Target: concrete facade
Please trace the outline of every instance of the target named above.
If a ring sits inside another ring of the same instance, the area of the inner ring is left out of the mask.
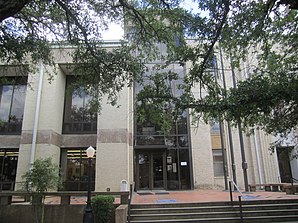
[[[114,107],[103,101],[102,110],[97,119],[97,134],[62,134],[66,78],[71,72],[65,64],[72,64],[66,52],[71,48],[65,51],[55,50],[56,62],[56,67],[44,66],[44,75],[42,81],[39,113],[37,113],[37,106],[38,86],[40,74],[40,69],[37,65],[36,73],[28,74],[28,81],[31,86],[27,88],[21,136],[13,135],[8,136],[0,135],[0,148],[19,148],[16,181],[16,189],[20,189],[17,183],[22,181],[22,175],[29,170],[32,151],[35,151],[34,159],[51,156],[56,165],[66,165],[60,163],[61,157],[61,149],[70,148],[87,148],[91,146],[96,147],[95,191],[120,191],[120,181],[124,180],[129,184],[135,183],[134,127],[134,92],[132,88],[125,87],[119,94],[118,107]],[[211,125],[204,123],[196,124],[189,126],[191,170],[192,183],[191,188],[224,188],[224,177],[215,177],[213,150],[220,145],[220,137],[211,138]],[[276,154],[270,154],[268,148],[273,139],[261,131],[256,130],[254,134],[243,133],[245,153],[246,158],[249,183],[276,183],[280,182],[278,164]],[[241,153],[238,129],[232,127],[232,134],[237,182],[240,188],[244,188]],[[232,166],[230,144],[228,134],[227,123],[223,123],[224,141],[227,162],[226,169],[228,174],[227,179],[231,180]],[[36,134],[36,142],[34,142],[34,125],[38,119]],[[227,75],[227,85],[232,86],[231,75]],[[54,75],[54,79],[49,83],[48,74]],[[237,71],[237,75],[242,76],[241,71]],[[189,117],[191,124],[193,117]],[[230,69],[228,64],[226,69]]]

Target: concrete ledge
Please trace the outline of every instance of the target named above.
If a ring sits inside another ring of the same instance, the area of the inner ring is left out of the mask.
[[[284,191],[284,187],[290,185],[287,183],[269,183],[267,184],[252,184],[248,185],[249,187],[249,191],[251,192],[255,192],[258,186],[259,187],[264,187],[265,191]]]
[[[43,195],[48,196],[52,196],[61,197],[61,205],[69,205],[71,200],[71,197],[76,196],[80,196],[87,197],[87,192],[83,191],[60,191],[58,192],[44,192]],[[11,203],[12,197],[15,196],[27,198],[32,196],[35,194],[39,194],[35,192],[31,193],[20,191],[3,191],[1,192],[0,193],[0,203],[3,205],[10,205]],[[129,191],[123,191],[121,192],[91,192],[91,196],[102,195],[111,195],[115,197],[119,197],[120,199],[120,203],[123,204],[128,204]]]
[[[126,223],[127,221],[127,217],[128,205],[121,205],[117,207],[115,211],[115,223]]]
[[[85,205],[45,205],[45,223],[82,223]],[[35,213],[36,205],[0,205],[0,223],[30,223],[35,222],[35,218],[36,212]]]

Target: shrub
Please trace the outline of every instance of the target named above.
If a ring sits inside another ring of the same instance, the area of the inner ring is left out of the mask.
[[[44,214],[44,206],[45,196],[44,192],[51,189],[57,190],[61,184],[60,173],[59,167],[52,162],[52,158],[46,158],[44,159],[39,159],[35,160],[33,164],[32,169],[28,171],[21,177],[25,179],[25,189],[30,193],[32,193],[32,203],[36,206],[34,207],[35,213],[35,222],[41,223],[45,223]]]
[[[114,212],[114,197],[110,195],[98,195],[92,198],[92,204],[95,222],[96,223],[107,223],[111,221],[112,215]]]

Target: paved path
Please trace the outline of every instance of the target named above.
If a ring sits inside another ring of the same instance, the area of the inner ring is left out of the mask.
[[[195,190],[191,191],[166,191],[168,192],[160,191],[162,192],[146,191],[133,194],[132,204],[151,203],[168,203],[177,202],[181,203],[186,202],[190,203],[193,202],[197,202],[220,201],[230,201],[230,195],[229,191],[213,190]],[[287,199],[298,199],[298,194],[294,195],[288,195],[284,192],[272,192],[258,191],[256,192],[242,193],[242,200],[263,200],[268,199],[266,200]],[[234,191],[233,196],[234,201],[238,200],[239,193]]]
[[[188,191],[150,191],[134,192],[133,195],[132,204],[136,204],[173,203],[186,203],[218,201],[230,201],[230,195],[229,191],[215,190],[190,190]],[[287,199],[298,199],[298,194],[294,195],[288,195],[284,192],[274,192],[258,191],[256,192],[242,193],[242,200],[266,200]],[[86,197],[77,197],[73,196],[75,197],[71,197],[71,204],[86,204]],[[46,197],[46,204],[59,204],[61,199],[57,197]],[[233,192],[233,200],[237,202],[240,193],[236,192]],[[120,203],[120,199],[116,198],[115,203]],[[18,199],[14,199],[14,202],[18,203]],[[21,200],[20,203],[24,203],[22,198]]]

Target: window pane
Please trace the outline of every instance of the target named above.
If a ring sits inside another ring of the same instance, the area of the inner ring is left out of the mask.
[[[187,114],[188,113],[184,112],[183,113],[179,118],[178,116],[177,124],[178,130],[178,134],[187,134],[188,132],[187,118]]]
[[[190,173],[189,168],[190,170],[189,154],[189,150],[187,149],[181,149],[179,150],[180,164],[180,177],[181,189],[190,189]]]
[[[0,120],[5,121],[3,122],[8,122],[9,120],[9,116],[11,104],[13,90],[13,86],[11,85],[6,85],[2,86],[1,98],[0,109]]]
[[[25,100],[26,90],[26,78],[8,77],[2,80],[4,81],[0,80],[4,83],[0,88],[0,121],[1,119],[0,132],[2,134],[20,134],[21,132],[23,116]]]
[[[16,172],[18,159],[18,149],[0,149],[0,182],[1,180],[3,184],[2,186],[2,190],[9,190],[13,189],[15,181],[16,176]]]
[[[79,88],[70,92],[66,89],[64,112],[63,133],[96,133],[97,129],[97,113],[90,110],[90,102],[92,97],[86,94],[83,88]],[[74,80],[74,77],[68,75],[67,80],[67,89],[71,84]]]
[[[211,123],[211,134],[220,134],[220,129],[219,122],[215,122]]]
[[[25,101],[25,97],[24,96],[26,92],[26,86],[15,86],[14,91],[12,103],[11,110],[11,117],[16,120],[13,121],[21,121],[23,118],[23,114]]]
[[[87,190],[88,186],[89,166],[88,158],[86,155],[86,148],[81,148],[83,149],[74,149],[62,150],[61,155],[61,168],[63,173],[64,179],[64,190]],[[95,182],[95,171],[96,159],[96,155],[93,156],[92,163],[91,174],[92,190],[94,190]]]
[[[223,165],[223,163],[215,163],[213,164],[214,170],[214,176],[216,177],[220,177],[224,176]]]
[[[222,151],[221,149],[214,149],[212,150],[213,156],[213,160],[214,176],[216,177],[220,177],[224,176],[223,164],[223,160]]]

